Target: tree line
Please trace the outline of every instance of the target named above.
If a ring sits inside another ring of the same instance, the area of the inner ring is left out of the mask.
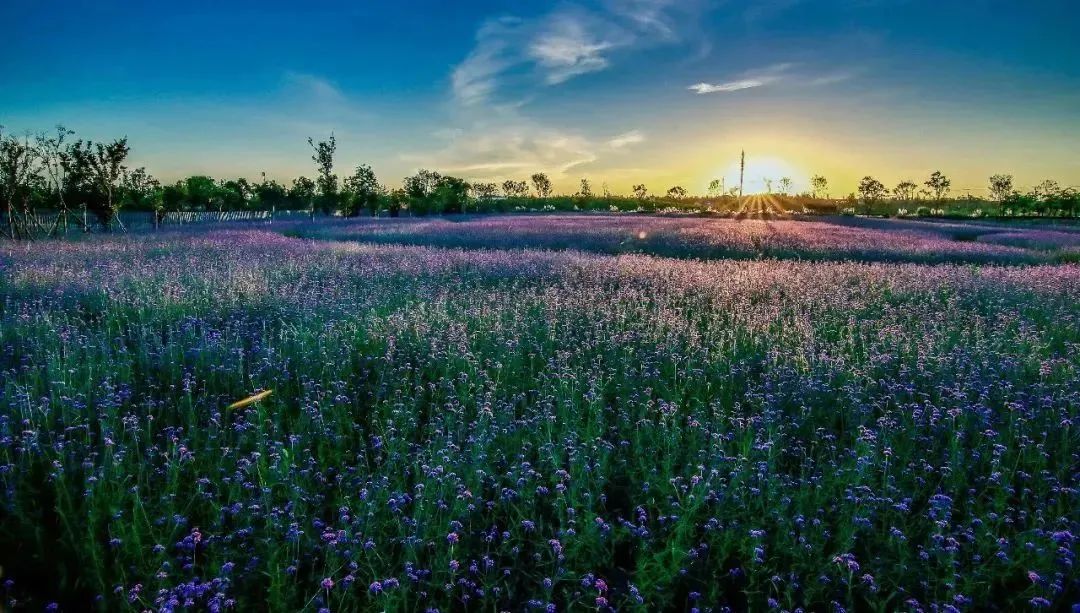
[[[545,173],[534,173],[526,180],[507,179],[501,183],[475,182],[424,168],[403,179],[400,189],[382,185],[369,165],[363,163],[341,178],[337,173],[337,140],[332,134],[327,140],[308,139],[315,179],[300,176],[287,185],[265,177],[256,183],[243,178],[220,180],[198,174],[164,185],[142,167],[128,168],[130,149],[126,136],[106,143],[74,138],[74,132],[60,125],[52,132],[21,135],[6,134],[0,125],[0,203],[4,208],[4,233],[12,239],[63,234],[72,225],[88,232],[92,225],[101,228],[123,227],[118,214],[121,209],[152,213],[156,226],[169,211],[250,211],[286,209],[349,217],[365,214],[420,215],[535,209],[538,204],[544,209],[658,210],[666,207],[687,208],[737,202],[740,187],[727,188],[722,179],[712,180],[704,197],[691,196],[683,186],[673,186],[661,195],[651,194],[645,184],[634,184],[631,196],[612,195],[605,184],[598,195],[588,179],[581,179],[579,191],[569,196],[555,196],[551,180]],[[997,174],[989,178],[990,199],[999,205],[999,214],[1080,215],[1080,200],[1076,191],[1049,180],[1024,193],[1014,189],[1012,175]],[[952,181],[938,170],[920,186],[913,181],[903,180],[891,190],[872,176],[866,176],[845,200],[871,214],[883,202],[947,201]],[[766,191],[805,202],[828,199],[828,180],[817,174],[810,179],[810,192],[791,194],[791,178],[765,179]],[[44,210],[56,213],[49,218],[37,215]]]

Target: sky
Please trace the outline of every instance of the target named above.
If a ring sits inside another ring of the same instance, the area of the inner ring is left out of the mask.
[[[94,140],[128,136],[132,162],[166,182],[193,174],[258,179],[262,173],[282,181],[315,173],[306,137],[338,139],[338,175],[366,162],[389,187],[421,167],[480,181],[526,178],[536,171],[550,174],[558,191],[573,193],[583,178],[619,194],[642,182],[655,194],[677,184],[700,194],[714,177],[736,185],[740,150],[747,154],[747,191],[760,190],[766,178],[790,177],[798,191],[817,173],[829,179],[832,196],[852,192],[861,176],[872,175],[890,186],[906,178],[920,182],[938,168],[953,179],[954,193],[982,195],[989,175],[1010,172],[1022,187],[1050,178],[1080,187],[1080,3],[1075,0],[1004,1],[976,0],[690,0],[464,1],[237,2],[190,0],[182,3],[55,0],[0,1],[0,123],[10,132],[49,130],[59,122]]]

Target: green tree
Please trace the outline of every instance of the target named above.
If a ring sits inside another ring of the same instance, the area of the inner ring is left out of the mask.
[[[408,207],[411,213],[417,215],[425,215],[431,213],[438,212],[433,195],[443,177],[440,173],[421,168],[416,174],[406,177],[403,181],[403,188],[409,199]]]
[[[189,200],[186,189],[186,183],[183,181],[178,181],[174,184],[165,186],[162,190],[161,201],[162,208],[161,215],[162,219],[167,212],[182,211]]]
[[[288,200],[292,208],[308,211],[313,216],[313,209],[317,191],[316,183],[312,180],[302,176],[294,179],[288,193]]]
[[[328,140],[316,142],[309,136],[308,142],[313,151],[312,160],[316,164],[317,174],[316,183],[319,208],[325,216],[337,209],[338,201],[338,176],[333,173],[334,161],[336,150],[336,139],[332,133]]]
[[[344,180],[346,208],[343,212],[346,216],[356,216],[361,210],[368,209],[374,211],[378,205],[380,197],[383,193],[384,189],[378,182],[376,175],[369,165],[362,164],[357,166],[353,174]]]
[[[261,181],[253,186],[254,198],[254,202],[257,207],[264,210],[276,209],[279,206],[287,206],[288,192],[287,188],[273,180],[267,180],[264,173]]]
[[[632,190],[634,195],[637,199],[642,200],[646,199],[648,192],[647,187],[643,184],[634,185]]]
[[[164,205],[163,192],[159,181],[147,173],[145,167],[140,167],[125,173],[122,181],[123,189],[124,207],[136,210],[152,212],[155,228],[159,225],[163,212]]]
[[[22,238],[30,238],[32,235],[28,225],[31,198],[38,176],[35,171],[37,153],[27,137],[21,139],[13,135],[5,137],[0,126],[0,198],[5,208],[7,232],[11,239]]]
[[[859,198],[864,205],[866,214],[870,214],[873,205],[879,201],[889,192],[881,182],[870,176],[865,176],[861,181],[858,187],[858,192]]]
[[[68,151],[70,158],[69,172],[74,168],[74,173],[85,182],[86,204],[88,208],[97,218],[103,229],[109,229],[115,220],[124,229],[117,215],[123,203],[120,197],[121,182],[127,169],[124,163],[130,151],[126,137],[107,144],[88,141],[76,141]]]
[[[992,199],[997,202],[1001,208],[1001,213],[1004,214],[1004,208],[1007,200],[1014,190],[1013,185],[1013,176],[1006,174],[994,174],[989,179],[989,191]]]
[[[466,181],[460,178],[449,176],[443,176],[437,183],[432,195],[434,213],[448,213],[452,214],[465,212],[469,201],[469,195],[470,186]]]

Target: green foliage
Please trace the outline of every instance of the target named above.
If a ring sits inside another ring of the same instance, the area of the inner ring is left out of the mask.
[[[363,164],[357,166],[353,174],[345,180],[343,199],[343,215],[350,217],[357,215],[363,210],[375,211],[378,207],[379,200],[385,190],[378,182],[375,174],[369,165]]]

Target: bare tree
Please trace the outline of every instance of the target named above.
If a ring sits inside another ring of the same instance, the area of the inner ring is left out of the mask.
[[[336,151],[336,139],[332,133],[329,140],[316,143],[310,136],[308,142],[313,151],[312,160],[317,165],[317,177],[316,181],[320,206],[324,214],[328,214],[337,206],[338,178],[333,172],[334,158]],[[309,211],[313,220],[314,214],[314,207]]]
[[[822,175],[814,175],[810,181],[813,196],[816,198],[821,197],[826,192],[828,185],[827,179]]]

